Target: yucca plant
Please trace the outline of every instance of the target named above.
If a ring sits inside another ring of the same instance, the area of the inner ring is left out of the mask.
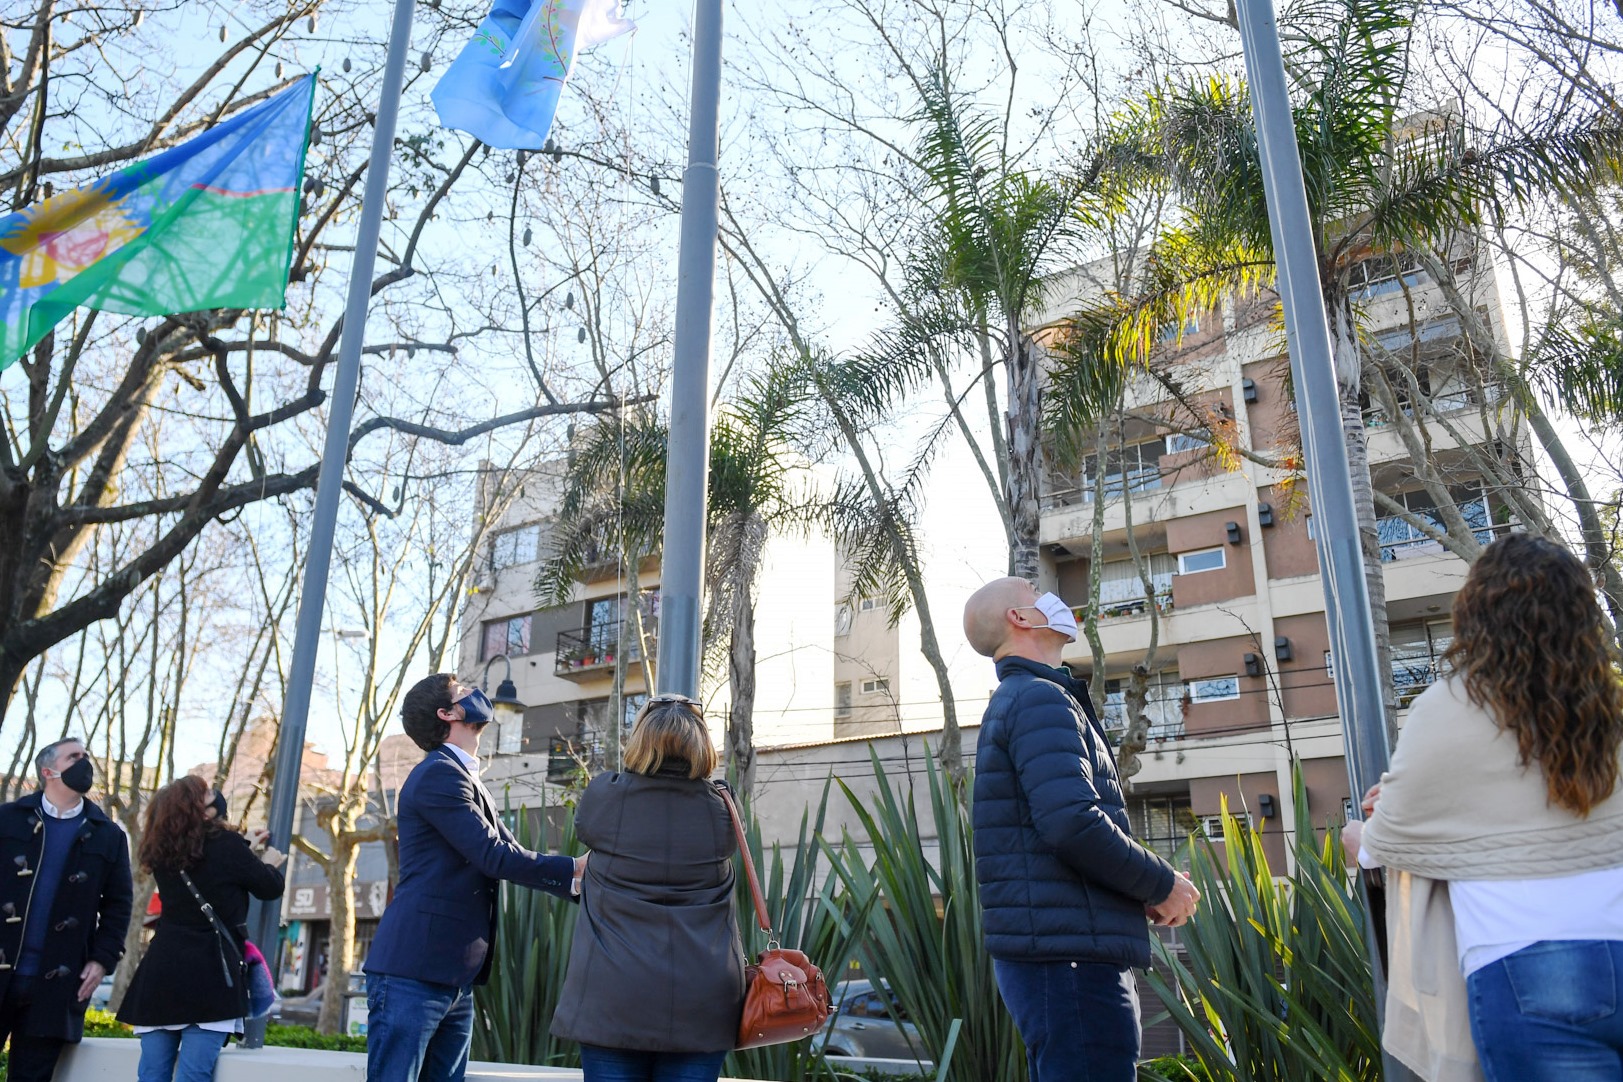
[[[802,950],[821,968],[831,988],[847,970],[865,928],[871,902],[855,906],[834,872],[826,872],[818,883],[820,846],[831,789],[826,782],[818,805],[803,812],[793,858],[786,866],[781,848],[775,843],[768,854],[763,849],[759,825],[747,805],[740,811],[770,917],[781,945]],[[789,1081],[840,1077],[806,1041],[732,1052],[723,1072],[728,1077]],[[745,878],[740,870],[734,898],[746,956],[752,959],[767,946],[766,935],[759,928]]]
[[[852,905],[872,908],[858,956],[867,974],[886,983],[918,1031],[927,1054],[940,1064],[952,1050],[945,1077],[952,1082],[1022,1082],[1027,1076],[1024,1045],[997,992],[991,957],[984,950],[969,810],[931,757],[926,757],[929,809],[935,828],[938,856],[933,864],[923,853],[924,837],[913,791],[899,792],[874,754],[876,793],[871,805],[840,783],[873,847],[868,857],[848,832],[838,846],[824,845]],[[954,1042],[954,1022],[961,1024]]]
[[[1372,973],[1364,942],[1365,913],[1341,855],[1339,829],[1332,826],[1318,842],[1299,771],[1295,774],[1295,833],[1290,843],[1295,867],[1289,878],[1275,878],[1259,834],[1241,825],[1224,805],[1222,851],[1202,839],[1192,847],[1192,879],[1203,894],[1200,911],[1184,930],[1185,960],[1155,939],[1156,950],[1175,984],[1159,971],[1149,973],[1147,984],[1185,1034],[1202,1067],[1215,1082],[1298,1082],[1307,1078],[1349,1082],[1379,1082],[1382,1070]]]
[[[578,910],[577,903],[502,881],[499,891],[495,955],[490,981],[476,990],[472,1058],[512,1063],[564,1066],[579,1065],[578,1044],[552,1037],[550,1025],[566,973]],[[547,814],[532,816],[520,807],[513,830],[522,845],[537,852],[577,853],[573,807],[556,809],[563,823],[554,837],[547,828]]]

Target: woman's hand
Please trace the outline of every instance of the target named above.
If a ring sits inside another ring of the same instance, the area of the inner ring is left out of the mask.
[[[257,853],[263,852],[269,844],[270,832],[266,829],[261,828],[248,832],[247,836],[251,849]]]
[[[1379,781],[1370,787],[1362,799],[1361,808],[1366,819],[1373,815],[1380,796],[1382,785]]]
[[[1358,866],[1358,856],[1361,846],[1361,835],[1364,824],[1360,821],[1355,820],[1347,823],[1342,829],[1341,838],[1347,864],[1350,868]]]
[[[274,868],[279,867],[286,859],[286,855],[272,846],[266,845],[260,853],[260,859],[266,864]]]

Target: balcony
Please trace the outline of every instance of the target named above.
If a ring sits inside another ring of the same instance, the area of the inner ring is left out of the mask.
[[[583,631],[566,631],[558,633],[555,660],[555,676],[578,681],[590,681],[612,673],[619,659],[622,620],[595,625]],[[643,661],[642,649],[630,624],[625,627],[624,659],[628,664]],[[655,641],[657,629],[651,621],[645,624],[650,647]]]

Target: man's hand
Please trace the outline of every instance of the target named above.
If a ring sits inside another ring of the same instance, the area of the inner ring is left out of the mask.
[[[106,974],[104,967],[98,962],[90,961],[84,967],[81,973],[81,984],[78,991],[78,1000],[82,1002],[87,1001]]]
[[[573,877],[571,881],[571,896],[579,896],[581,893],[584,873],[586,869],[589,853],[574,858],[574,866]]]
[[[1194,915],[1201,896],[1185,873],[1179,872],[1169,895],[1160,902],[1146,906],[1146,913],[1155,924],[1170,927],[1178,927],[1186,923]]]

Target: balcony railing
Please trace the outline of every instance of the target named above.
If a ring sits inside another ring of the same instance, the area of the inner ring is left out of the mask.
[[[558,633],[555,660],[555,674],[564,677],[577,677],[612,669],[621,658],[621,620],[595,625],[583,631],[566,631]],[[642,645],[628,623],[625,628],[624,661],[640,662],[643,656]],[[652,621],[645,621],[644,627],[651,647],[658,631]]]
[[[1446,553],[1444,546],[1404,518],[1394,515],[1376,519],[1377,532],[1381,541],[1381,558],[1384,563]],[[1456,504],[1478,544],[1487,545],[1498,535],[1518,528],[1516,523],[1494,523],[1490,521],[1488,505],[1484,497]],[[1441,517],[1434,512],[1414,512],[1428,519],[1436,531],[1447,532]]]

